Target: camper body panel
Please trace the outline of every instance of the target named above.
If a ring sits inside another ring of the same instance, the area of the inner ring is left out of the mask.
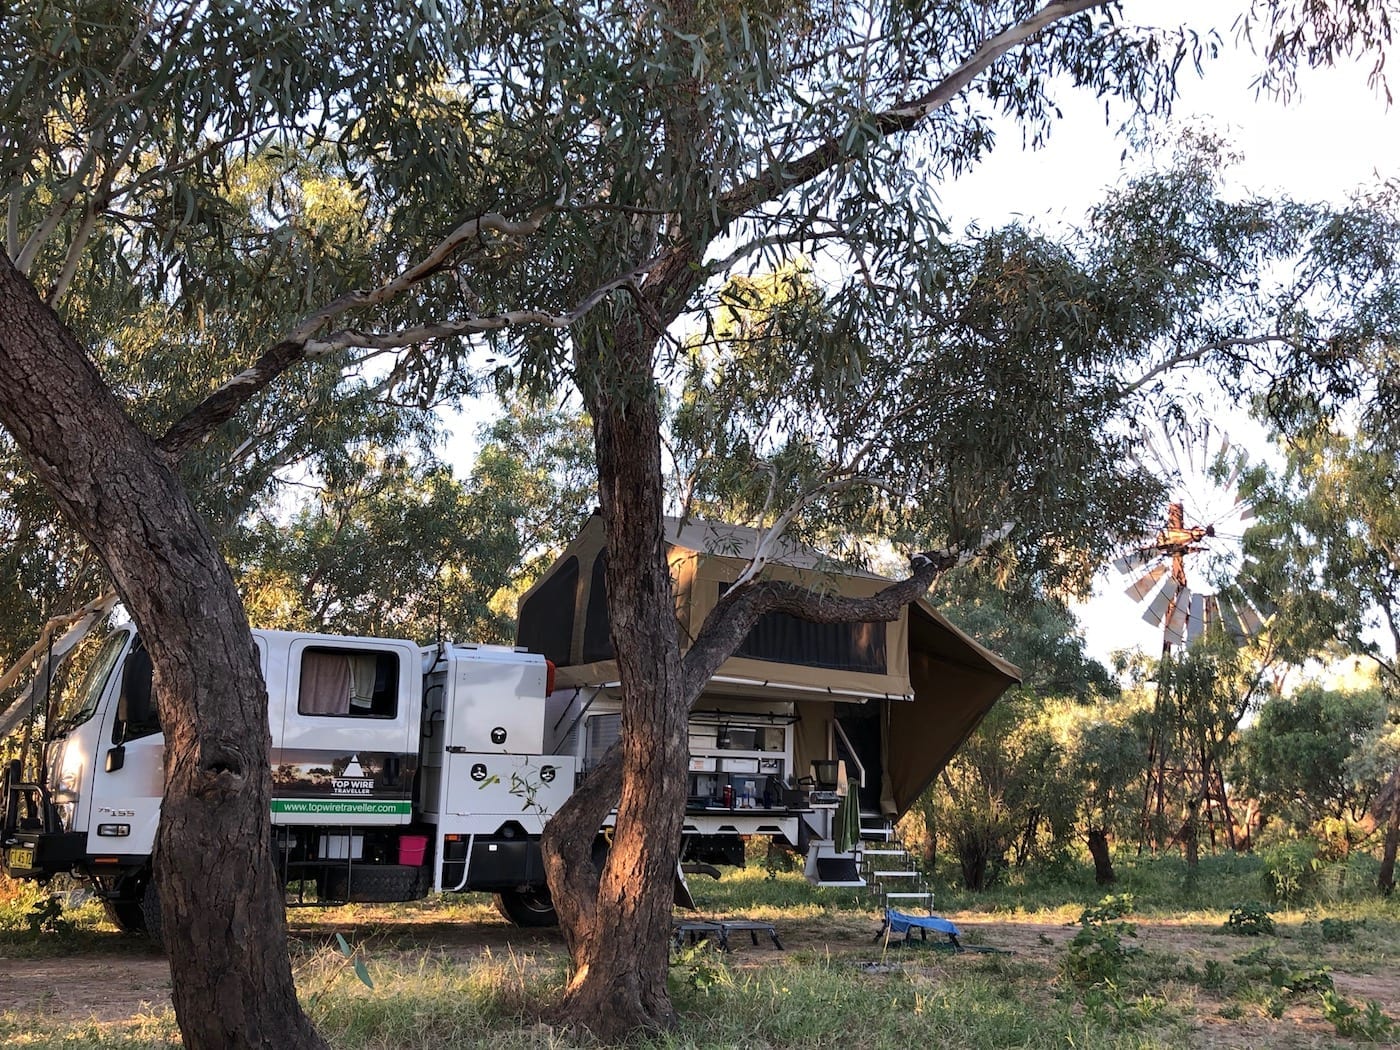
[[[264,675],[268,685],[273,777],[272,820],[279,825],[352,824],[366,826],[406,825],[414,821],[412,790],[419,762],[419,733],[422,716],[422,652],[416,644],[403,640],[253,632],[265,652]]]

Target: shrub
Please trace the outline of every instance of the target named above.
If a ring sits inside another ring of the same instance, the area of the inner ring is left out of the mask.
[[[1321,992],[1323,1018],[1333,1024],[1339,1036],[1373,1042],[1389,1041],[1396,1032],[1397,1022],[1384,1013],[1379,1003],[1369,999],[1363,1009],[1329,988]]]
[[[1124,944],[1124,937],[1136,937],[1136,926],[1119,920],[1133,910],[1134,902],[1131,894],[1105,896],[1098,904],[1084,908],[1079,920],[1080,929],[1070,943],[1063,971],[1075,984],[1095,985],[1117,982],[1124,962],[1137,950]]]
[[[1249,901],[1237,905],[1231,910],[1223,928],[1225,932],[1247,936],[1257,936],[1263,934],[1274,934],[1275,924],[1268,907],[1258,901]]]
[[[1120,919],[1134,911],[1135,901],[1131,892],[1117,895],[1106,895],[1095,905],[1088,906],[1082,911],[1078,921],[1082,926],[1097,925]]]
[[[1264,881],[1266,889],[1276,903],[1289,904],[1296,902],[1310,889],[1315,880],[1318,864],[1315,845],[1308,843],[1291,843],[1272,848],[1265,853]]]

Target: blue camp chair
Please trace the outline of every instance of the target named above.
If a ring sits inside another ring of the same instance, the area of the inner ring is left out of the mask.
[[[887,948],[891,935],[902,934],[905,943],[909,943],[913,930],[918,930],[921,941],[927,941],[928,931],[945,934],[953,950],[961,952],[960,932],[954,923],[937,915],[912,915],[895,910],[887,905],[884,910],[884,919],[882,927],[875,937],[877,941],[883,938]]]

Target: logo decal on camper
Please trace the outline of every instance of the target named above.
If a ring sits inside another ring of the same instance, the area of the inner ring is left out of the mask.
[[[407,753],[364,751],[349,753],[330,750],[274,748],[272,757],[274,792],[278,798],[405,799],[409,797],[417,764],[416,756]]]
[[[353,755],[340,775],[332,778],[332,790],[335,795],[368,796],[374,792],[374,777],[367,776],[360,763],[358,755]]]

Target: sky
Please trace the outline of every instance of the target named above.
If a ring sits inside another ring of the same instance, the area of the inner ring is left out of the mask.
[[[1239,190],[1271,195],[1281,190],[1301,199],[1342,200],[1357,187],[1400,174],[1400,142],[1395,115],[1366,83],[1369,64],[1300,72],[1298,96],[1287,103],[1257,95],[1251,84],[1262,65],[1256,57],[1235,45],[1234,19],[1248,5],[1234,0],[1164,2],[1125,4],[1125,19],[1149,21],[1156,10],[1201,32],[1215,28],[1224,46],[1220,57],[1207,62],[1201,77],[1183,70],[1172,115],[1175,127],[1202,121],[1227,137],[1244,155],[1234,180]],[[1126,112],[1116,113],[1106,125],[1103,103],[1089,93],[1066,89],[1057,100],[1063,113],[1044,148],[1031,152],[1020,148],[1018,133],[1009,128],[992,154],[967,177],[943,188],[940,196],[948,219],[957,227],[974,218],[986,226],[1018,217],[1077,222],[1090,204],[1121,177],[1125,140],[1114,133]]]
[[[1288,195],[1301,200],[1343,201],[1357,190],[1400,175],[1400,115],[1387,109],[1383,96],[1367,85],[1368,64],[1299,73],[1299,94],[1287,103],[1257,94],[1252,85],[1261,63],[1249,53],[1235,48],[1234,18],[1247,4],[1232,1],[1165,3],[1125,4],[1126,20],[1150,20],[1158,9],[1200,30],[1216,28],[1224,46],[1220,57],[1207,64],[1202,76],[1184,72],[1168,130],[1201,123],[1226,137],[1244,157],[1231,176],[1229,190],[1241,194]],[[991,155],[967,176],[939,192],[945,219],[957,230],[974,221],[984,228],[1015,220],[1032,220],[1046,227],[1077,224],[1103,191],[1123,178],[1126,140],[1114,132],[1127,113],[1115,114],[1107,124],[1102,101],[1067,89],[1057,101],[1064,114],[1043,149],[1022,150],[1018,131],[1008,128]],[[1121,594],[1128,581],[1106,574],[1099,579],[1093,600],[1077,607],[1089,653],[1105,661],[1114,650],[1141,648],[1153,654],[1160,648],[1161,631],[1141,620],[1142,607]],[[1257,458],[1267,453],[1260,427],[1224,407],[1216,426]]]

